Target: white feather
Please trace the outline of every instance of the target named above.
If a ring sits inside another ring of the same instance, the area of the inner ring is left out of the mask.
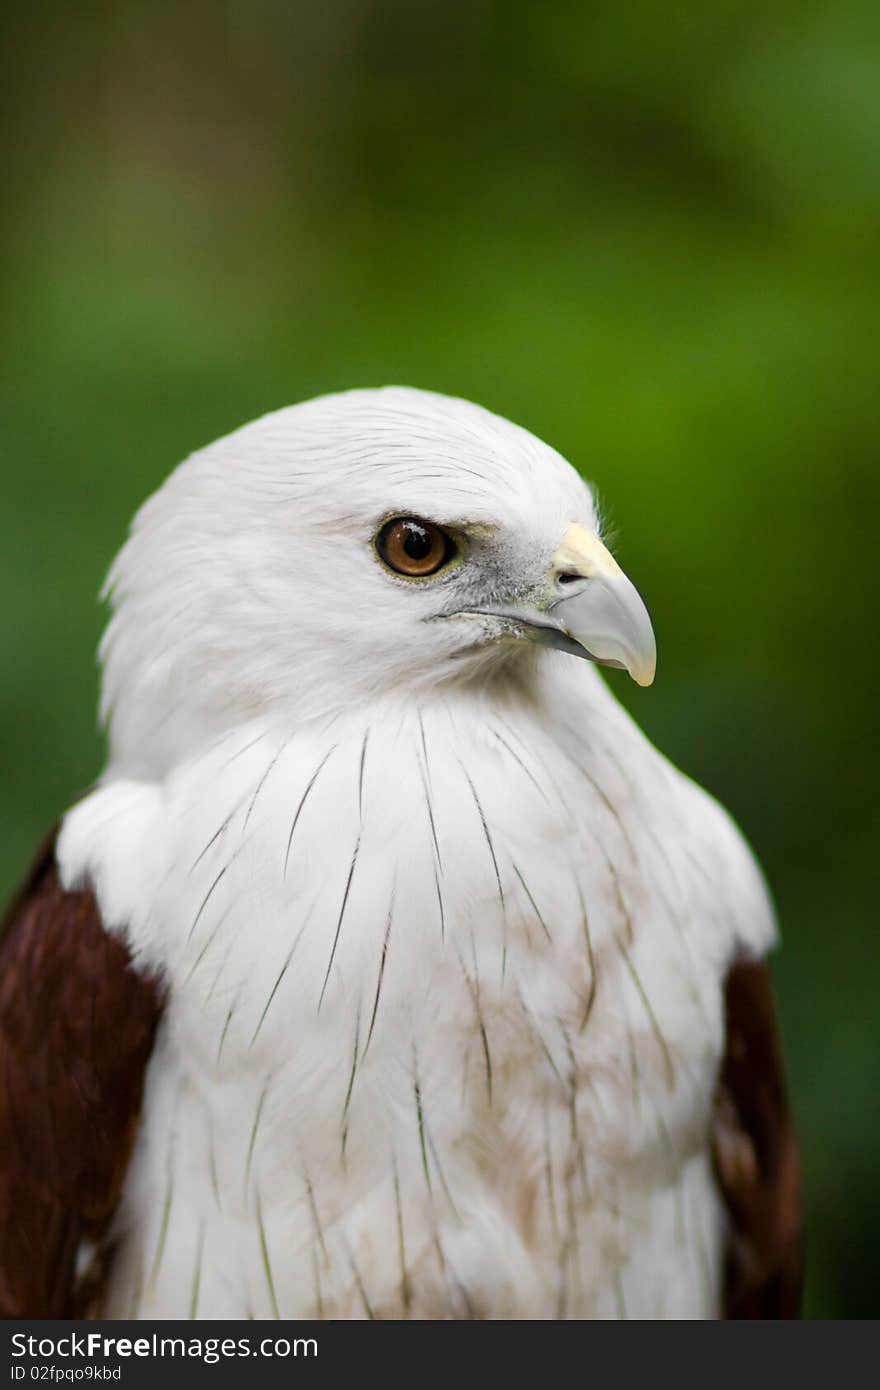
[[[758,870],[724,813],[650,747],[588,664],[557,653],[509,652],[425,619],[437,592],[388,580],[368,548],[382,517],[405,511],[492,527],[511,567],[540,569],[568,521],[593,522],[590,494],[566,463],[526,433],[464,403],[402,390],[341,396],[268,417],[188,462],[142,512],[110,579],[118,607],[104,643],[113,756],[104,784],[66,817],[58,852],[66,884],[92,879],[106,925],[122,934],[140,965],[163,972],[170,998],[148,1075],[144,1120],[117,1221],[120,1245],[107,1312],[113,1316],[399,1317],[714,1316],[718,1302],[724,1225],[706,1154],[709,1112],[722,1045],[721,982],[735,950],[764,951],[773,939],[772,914]]]

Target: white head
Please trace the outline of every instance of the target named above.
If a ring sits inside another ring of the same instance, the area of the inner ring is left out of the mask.
[[[597,537],[597,521],[589,489],[560,455],[526,431],[471,403],[402,387],[325,396],[263,417],[189,457],[140,510],[106,583],[114,612],[100,648],[104,671],[102,712],[110,721],[112,759],[132,770],[158,771],[212,734],[273,708],[292,720],[363,704],[388,690],[409,691],[440,682],[482,679],[523,659],[537,641],[626,668],[641,683],[650,683],[654,666],[653,637],[644,605]]]

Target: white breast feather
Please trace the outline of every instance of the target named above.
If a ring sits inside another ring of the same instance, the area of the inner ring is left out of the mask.
[[[586,666],[550,656],[538,706],[450,691],[288,729],[270,722],[245,724],[158,782],[109,781],[66,817],[58,854],[67,884],[92,877],[106,924],[123,935],[140,964],[163,970],[170,999],[148,1075],[144,1118],[117,1221],[119,1248],[107,1316],[174,1317],[523,1317],[712,1316],[718,1307],[723,1219],[709,1169],[706,1126],[722,1041],[720,981],[735,950],[765,951],[773,936],[772,913],[753,861],[722,811],[654,751]]]

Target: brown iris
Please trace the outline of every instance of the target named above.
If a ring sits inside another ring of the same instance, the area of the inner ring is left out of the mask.
[[[430,522],[413,517],[397,517],[384,524],[376,539],[376,549],[383,562],[391,569],[400,574],[411,577],[426,577],[434,574],[455,555],[455,546],[451,539],[441,528]]]

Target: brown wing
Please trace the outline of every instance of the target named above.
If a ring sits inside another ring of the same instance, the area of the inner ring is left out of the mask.
[[[74,1269],[81,1240],[100,1241],[118,1200],[136,1132],[144,1076],[163,1002],[157,981],[135,971],[123,942],[103,929],[92,891],[65,892],[58,879],[54,831],[44,843],[29,877],[0,927],[0,1315],[7,1318],[55,1318],[81,1315],[87,1290]]]
[[[714,1167],[730,1216],[731,1230],[725,1275],[725,1318],[783,1319],[799,1317],[803,1270],[803,1235],[800,1172],[797,1146],[787,1099],[782,1055],[769,972],[763,963],[743,960],[733,965],[725,985],[726,1045],[716,1100],[713,1134]]]

